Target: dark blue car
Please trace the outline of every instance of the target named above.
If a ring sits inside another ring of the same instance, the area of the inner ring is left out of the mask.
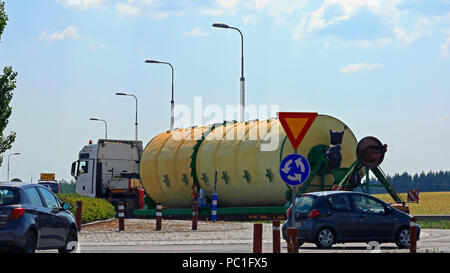
[[[49,190],[46,187],[35,184],[15,183],[0,183],[0,250],[17,250],[27,253],[34,253],[36,249],[58,249],[60,253],[72,252],[75,248],[74,243],[78,242],[77,229],[74,217],[70,211],[70,205],[64,204]]]
[[[365,242],[376,241],[380,243],[389,242],[395,242],[399,248],[409,248],[409,242],[410,220],[412,216],[394,208],[382,201],[370,195],[362,193],[341,191],[329,191],[327,192],[317,192],[300,195],[296,198],[295,205],[295,220],[294,225],[298,230],[298,236],[299,246],[305,242],[314,243],[320,248],[330,248],[334,243],[357,242]],[[290,216],[282,228],[282,235],[285,240],[287,239],[287,230],[290,225]],[[420,232],[420,227],[417,226],[417,240],[419,240]]]

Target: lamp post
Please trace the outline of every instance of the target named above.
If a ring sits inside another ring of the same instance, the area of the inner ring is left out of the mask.
[[[135,98],[136,102],[136,110],[135,127],[135,139],[138,140],[138,101],[136,96],[132,94],[122,93],[116,93],[116,95],[121,96],[131,96]]]
[[[171,100],[171,112],[170,129],[173,130],[174,128],[174,107],[175,103],[174,98],[174,70],[173,65],[167,62],[163,62],[155,60],[146,60],[145,63],[152,64],[166,64],[170,66],[171,67],[172,75],[172,81]]]
[[[241,122],[245,121],[245,87],[244,66],[244,40],[242,32],[237,28],[235,27],[230,26],[226,24],[220,23],[215,23],[211,26],[218,28],[232,29],[236,30],[240,33],[241,39],[241,68],[240,89],[240,109],[241,113],[240,114]]]
[[[7,182],[10,182],[9,176],[10,166],[10,157],[16,155],[20,155],[20,153],[12,153],[14,154],[9,154],[8,157],[7,173]]]
[[[105,139],[108,139],[107,134],[107,122],[105,120],[94,118],[90,118],[91,121],[100,121],[104,122],[105,126]]]

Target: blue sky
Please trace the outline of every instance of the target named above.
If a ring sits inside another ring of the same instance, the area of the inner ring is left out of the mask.
[[[40,172],[55,172],[58,179],[70,179],[70,166],[83,145],[104,135],[103,124],[89,121],[90,116],[108,120],[108,137],[118,139],[134,138],[134,101],[130,98],[114,96],[115,92],[123,91],[135,94],[139,99],[139,138],[146,144],[157,134],[169,128],[170,102],[170,70],[168,66],[144,64],[145,59],[155,59],[172,63],[175,68],[175,100],[177,105],[193,106],[195,97],[201,97],[204,105],[216,104],[224,108],[239,103],[240,51],[240,36],[236,31],[211,28],[213,22],[223,22],[241,29],[245,37],[245,68],[247,105],[279,105],[280,111],[311,111],[334,116],[346,123],[359,139],[368,135],[375,136],[388,145],[388,153],[382,167],[387,173],[450,170],[450,35],[450,0],[339,1],[249,0],[186,1],[152,0],[5,0],[10,20],[0,42],[0,66],[12,65],[19,74],[13,102],[13,113],[5,133],[16,131],[17,139],[11,152],[21,152],[20,156],[11,159],[11,177],[37,181]],[[6,164],[0,168],[0,180],[6,179]]]

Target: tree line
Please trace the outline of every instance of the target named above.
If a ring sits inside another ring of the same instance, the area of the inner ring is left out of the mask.
[[[450,191],[450,171],[437,171],[439,172],[430,171],[426,173],[422,171],[420,174],[416,174],[412,175],[404,171],[402,174],[395,174],[392,176],[387,176],[389,181],[392,183],[397,193],[404,193],[411,189],[419,189],[420,192],[431,192],[446,191]],[[370,193],[383,193],[386,191],[382,188],[370,187]],[[375,178],[370,178],[369,180],[371,186],[373,184],[380,185],[379,181]],[[362,183],[365,183],[365,179],[363,179]]]

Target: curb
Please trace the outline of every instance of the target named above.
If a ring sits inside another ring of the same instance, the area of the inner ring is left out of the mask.
[[[89,226],[97,224],[111,221],[116,219],[118,218],[109,218],[111,219],[101,220],[97,221],[84,224],[81,225],[82,227]]]

